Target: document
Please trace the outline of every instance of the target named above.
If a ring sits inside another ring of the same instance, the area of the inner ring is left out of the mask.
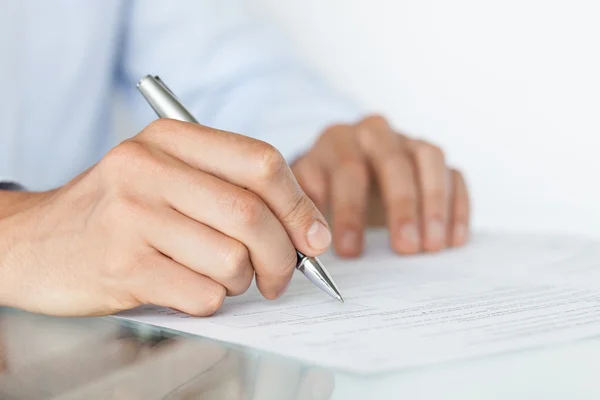
[[[342,260],[328,253],[321,258],[346,299],[343,304],[327,296],[304,278],[302,274],[296,273],[286,294],[275,302],[263,299],[254,286],[244,295],[227,299],[218,314],[207,318],[197,318],[166,308],[147,306],[121,313],[118,317],[254,348],[304,361],[310,364],[359,373],[378,373],[565,342],[600,335],[600,242],[566,237],[478,233],[465,248],[448,250],[437,254],[398,256],[389,249],[386,231],[372,231],[367,236],[366,254],[355,260]]]

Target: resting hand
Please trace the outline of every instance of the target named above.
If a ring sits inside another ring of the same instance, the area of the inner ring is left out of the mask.
[[[326,130],[311,149],[291,167],[302,188],[322,211],[329,214],[333,232],[334,247],[339,255],[349,257],[359,256],[363,247],[363,232],[367,224],[387,224],[391,246],[399,254],[412,254],[421,251],[438,251],[449,246],[461,246],[467,242],[469,219],[469,202],[467,188],[460,172],[447,166],[442,150],[436,146],[421,140],[415,140],[394,132],[386,120],[380,117],[369,117],[355,125],[336,125]]]

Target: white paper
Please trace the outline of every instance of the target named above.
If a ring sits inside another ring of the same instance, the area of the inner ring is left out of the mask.
[[[221,310],[211,318],[196,318],[165,308],[147,306],[123,313],[119,317],[259,349],[323,366],[363,373],[375,373],[470,357],[474,357],[579,339],[600,334],[600,244],[589,240],[554,237],[499,234],[481,234],[476,236],[467,247],[434,255],[400,257],[389,251],[386,232],[379,231],[369,233],[366,254],[359,260],[340,260],[328,254],[321,258],[347,300],[344,304],[331,299],[308,282],[300,273],[296,273],[287,293],[279,300],[269,301],[262,298],[254,286],[245,295],[227,299]]]

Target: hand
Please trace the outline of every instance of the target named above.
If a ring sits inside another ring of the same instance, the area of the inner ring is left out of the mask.
[[[270,145],[250,138],[197,125],[170,120],[159,120],[111,151],[96,165],[65,186],[51,192],[21,194],[21,201],[0,219],[0,303],[34,312],[57,315],[96,315],[112,313],[147,303],[171,307],[196,316],[210,315],[220,307],[226,294],[237,295],[247,290],[255,274],[259,290],[268,299],[276,298],[284,291],[294,271],[297,259],[295,248],[311,256],[319,255],[330,245],[331,237],[324,217],[302,191],[281,155]]]
[[[386,224],[389,231],[391,247],[398,253],[411,254],[421,251],[437,251],[449,246],[463,246],[467,241],[469,221],[469,199],[465,182],[460,172],[447,166],[441,148],[423,141],[408,138],[393,131],[385,119],[376,116],[367,118],[355,125],[336,125],[325,131],[312,149],[291,166],[300,185],[323,212],[328,212],[331,218],[334,246],[339,256],[354,257],[361,254],[363,247],[363,231],[367,223]]]

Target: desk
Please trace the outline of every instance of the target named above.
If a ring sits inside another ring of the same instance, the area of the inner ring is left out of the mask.
[[[571,344],[437,366],[411,371],[401,371],[383,376],[357,376],[304,364],[247,349],[131,323],[124,323],[111,318],[64,319],[41,316],[0,308],[0,399],[69,399],[274,399],[462,399],[600,399],[600,339],[580,341]]]

